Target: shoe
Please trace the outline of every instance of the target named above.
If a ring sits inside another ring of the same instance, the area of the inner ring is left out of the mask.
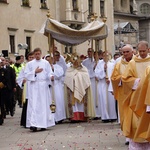
[[[35,132],[37,131],[37,127],[30,127],[30,131],[31,129],[34,133]]]
[[[12,111],[11,110],[10,114],[13,118],[14,115],[14,112]]]
[[[71,123],[79,123],[81,121],[77,120],[71,120],[70,124]]]
[[[111,121],[107,120],[102,120],[104,124],[105,123],[109,123]]]
[[[0,125],[2,125],[4,121],[4,120],[1,116],[0,114]]]
[[[63,120],[61,120],[56,122],[54,123],[56,124],[62,124]]]
[[[45,131],[47,129],[45,128],[41,128],[41,131]]]
[[[3,115],[3,119],[6,119],[6,115],[7,114]]]
[[[118,120],[114,119],[111,119],[110,122],[116,122]]]
[[[94,118],[92,119],[94,120],[98,120],[100,118],[96,117]]]
[[[33,130],[33,127],[30,127],[30,130]]]
[[[32,131],[35,132],[37,131],[37,127],[33,127]]]
[[[126,140],[125,145],[129,145],[129,141],[127,141]]]

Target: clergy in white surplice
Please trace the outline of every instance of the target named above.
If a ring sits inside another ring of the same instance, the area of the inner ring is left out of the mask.
[[[96,118],[97,118],[101,117],[101,113],[100,108],[101,108],[100,106],[100,102],[98,100],[98,93],[97,86],[97,82],[94,70],[96,65],[96,62],[94,58],[93,57],[93,52],[92,48],[88,48],[87,55],[88,53],[88,58],[87,58],[84,60],[83,60],[82,64],[87,68],[89,75],[91,83],[92,94],[94,105],[95,112]]]
[[[62,55],[60,55],[60,52],[57,50],[57,47],[54,47],[54,55],[56,55],[54,56],[56,60],[55,60],[55,63],[63,68],[64,74],[63,74],[63,77],[61,78],[61,80],[64,86],[64,77],[67,69],[68,68],[64,58]],[[55,56],[56,56],[56,57]]]
[[[56,123],[60,123],[65,119],[66,119],[65,105],[64,96],[64,87],[61,81],[61,79],[63,76],[64,72],[62,67],[56,64],[53,64],[54,72],[53,70],[53,75],[52,88],[53,88],[52,92],[54,92],[52,96],[52,99],[53,97],[56,105],[56,111],[54,115],[55,117],[55,121]]]
[[[52,74],[52,70],[50,64],[45,60],[41,59],[41,57],[42,53],[40,48],[36,48],[34,51],[34,57],[36,58],[28,63],[27,64],[25,70],[25,78],[30,81],[30,95],[28,98],[28,102],[27,113],[30,113],[30,115],[27,115],[27,127],[30,127],[31,130],[36,131],[37,131],[37,128],[41,128],[41,130],[45,130],[48,127],[55,125],[54,116],[51,111],[50,108],[50,106],[52,102],[51,94],[49,88],[49,82],[51,79]]]
[[[99,61],[95,69],[95,73],[98,81],[98,96],[101,108],[101,117],[102,121],[106,122],[116,120],[117,118],[115,105],[115,101],[114,97],[111,92],[108,91],[110,84],[110,78],[114,67],[114,63],[110,61],[109,61],[106,63],[105,59]],[[105,57],[105,52],[104,54],[104,59]],[[107,56],[107,53],[106,54]]]
[[[28,99],[30,92],[29,87],[30,81],[28,81],[25,79],[25,75],[24,70],[25,72],[25,65],[20,72],[17,78],[17,83],[20,87],[21,88],[23,89],[23,93],[22,97],[23,107],[21,117],[20,125],[26,127],[26,118],[27,118],[26,116],[31,114],[28,113],[27,115],[27,109]],[[32,52],[28,53],[27,58],[27,62],[32,61],[34,58],[34,54],[35,53]]]

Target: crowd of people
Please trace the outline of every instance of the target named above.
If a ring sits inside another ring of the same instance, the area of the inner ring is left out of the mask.
[[[150,150],[150,131],[149,122],[150,104],[148,92],[150,86],[149,82],[150,74],[150,59],[148,42],[144,41],[140,41],[137,45],[137,49],[136,53],[131,44],[126,44],[121,47],[121,52],[114,54],[113,59],[109,52],[105,51],[95,51],[91,48],[88,48],[87,53],[87,58],[83,55],[79,56],[76,52],[70,56],[68,65],[64,58],[57,49],[57,47],[54,47],[53,55],[47,54],[42,59],[42,50],[39,48],[35,48],[34,51],[28,54],[26,63],[24,63],[24,56],[17,56],[15,64],[10,64],[4,57],[0,57],[0,106],[1,110],[0,123],[2,124],[7,115],[9,114],[13,116],[15,112],[16,102],[22,110],[20,125],[33,131],[41,130],[45,130],[49,127],[62,123],[67,119],[71,122],[79,122],[83,121],[85,122],[90,119],[96,120],[101,119],[103,123],[118,121],[120,123],[121,129],[127,141],[126,144],[129,144],[129,150]],[[55,106],[53,111],[51,105]]]

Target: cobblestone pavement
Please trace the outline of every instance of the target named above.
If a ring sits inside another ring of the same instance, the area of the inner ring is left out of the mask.
[[[128,148],[125,144],[125,138],[122,134],[120,127],[117,123],[102,123],[101,120],[93,120],[89,122],[83,123],[68,123],[66,122],[47,129],[46,131],[41,131],[33,132],[20,126],[20,119],[21,109],[17,108],[16,112],[14,116],[14,117],[7,116],[4,123],[0,128],[0,150],[127,150]]]

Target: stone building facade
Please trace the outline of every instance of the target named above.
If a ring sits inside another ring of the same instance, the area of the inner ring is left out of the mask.
[[[148,0],[136,0],[137,4],[137,11],[138,9],[137,13],[140,17],[139,22],[139,28],[140,26],[139,31],[139,38],[140,40],[144,40],[148,41],[149,44],[150,42],[150,1]]]
[[[136,0],[114,0],[114,22],[116,31],[115,36],[115,41],[116,49],[122,45],[119,44],[123,41],[126,45],[126,43],[131,44],[134,46],[135,46],[139,39],[139,17],[137,13],[137,4]]]
[[[25,52],[19,49],[19,44],[28,44],[28,51],[32,50],[36,47],[40,47],[43,51],[44,56],[48,51],[48,39],[44,35],[39,32],[43,24],[47,19],[46,15],[48,10],[50,11],[52,17],[57,20],[73,28],[78,30],[86,25],[90,20],[90,15],[94,12],[97,16],[97,20],[101,20],[101,15],[102,17],[106,16],[107,18],[106,24],[107,24],[109,32],[107,40],[107,50],[111,51],[114,47],[114,37],[113,24],[114,20],[113,15],[113,0],[55,0],[0,0],[0,8],[1,12],[0,19],[0,52],[8,51],[9,56],[13,57],[15,53],[21,54]],[[56,42],[55,43],[59,51],[63,54],[66,52],[71,52],[75,50],[80,54],[85,54],[89,46],[90,48],[90,42],[88,41],[80,45],[72,47],[67,47]],[[104,41],[100,41],[99,48],[105,49],[104,45]]]
[[[135,33],[133,30],[129,33],[122,34],[124,33],[119,32],[119,28],[118,30],[119,34],[115,34],[115,43],[116,47],[119,47],[120,45],[120,41],[124,40],[124,43],[129,43],[133,45],[133,46],[137,46],[136,45],[139,40],[145,40],[149,42],[150,44],[150,1],[148,0],[114,0],[114,24],[119,27],[120,26],[124,23],[127,22],[131,23],[130,24],[130,28],[132,25],[132,29],[135,29]]]

